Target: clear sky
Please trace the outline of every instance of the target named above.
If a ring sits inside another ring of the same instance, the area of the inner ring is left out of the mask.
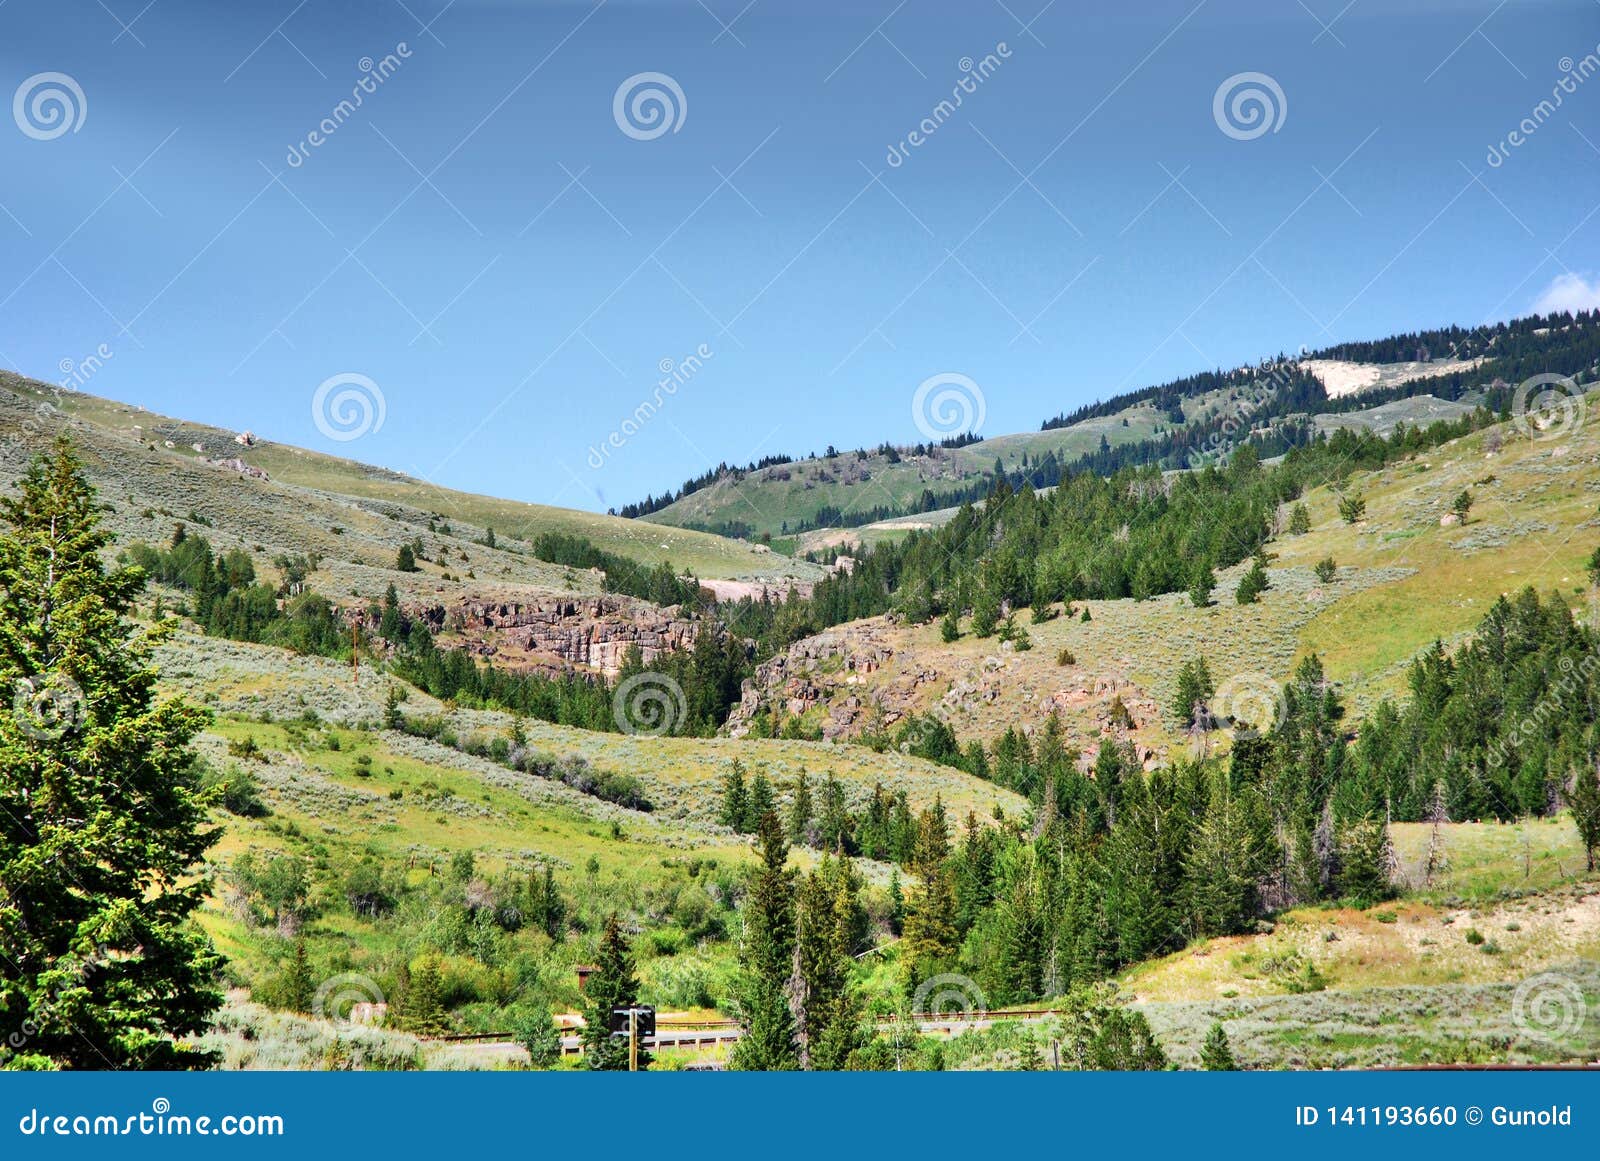
[[[966,375],[983,395],[985,435],[1033,428],[1062,409],[1190,371],[1429,325],[1510,317],[1544,304],[1595,305],[1600,258],[1600,75],[1578,79],[1600,46],[1597,0],[1141,0],[1137,3],[706,0],[696,2],[9,0],[0,7],[0,190],[0,365],[53,381],[87,365],[86,391],[377,463],[475,491],[600,510],[664,490],[720,461],[923,438],[911,405],[931,375]],[[696,369],[662,393],[659,368],[705,349]],[[382,425],[348,404],[382,395]],[[636,431],[623,422],[658,397],[661,405]],[[668,101],[629,110],[642,85]]]

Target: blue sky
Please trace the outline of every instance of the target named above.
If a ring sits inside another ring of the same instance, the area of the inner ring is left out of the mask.
[[[1510,317],[1544,304],[1595,305],[1600,246],[1600,75],[1578,83],[1513,146],[1505,139],[1600,47],[1600,2],[1158,0],[1119,7],[1022,0],[921,3],[642,2],[539,3],[400,0],[203,4],[187,0],[10,0],[0,8],[0,97],[15,96],[0,141],[0,365],[53,381],[105,348],[84,389],[151,408],[382,464],[473,491],[600,510],[664,490],[720,461],[923,438],[910,405],[919,384],[935,374],[966,375],[983,395],[985,435],[1025,429],[1086,401],[1199,369],[1429,325]],[[618,88],[649,72],[672,78],[670,130],[615,117]],[[1216,119],[1215,98],[1231,77],[1268,76],[1271,128]],[[341,389],[383,398],[383,423],[326,414]],[[648,399],[660,408],[604,456],[593,454]],[[663,394],[660,367],[704,350],[696,369]],[[69,77],[68,110],[29,99],[61,84]],[[382,72],[354,110],[335,112],[361,80]],[[966,77],[960,108],[936,111]]]

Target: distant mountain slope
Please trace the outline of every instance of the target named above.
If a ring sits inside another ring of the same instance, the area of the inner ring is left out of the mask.
[[[1591,313],[1523,319],[1469,331],[1456,327],[1339,346],[1228,371],[1205,372],[1116,396],[1046,421],[1042,431],[995,436],[957,448],[922,445],[921,452],[885,446],[764,466],[754,471],[725,468],[643,517],[650,523],[718,531],[729,535],[786,537],[828,529],[862,527],[944,509],[984,494],[998,467],[1017,483],[1026,478],[1038,486],[1053,484],[1063,470],[1091,470],[1106,474],[1126,464],[1156,463],[1169,469],[1192,466],[1249,437],[1269,456],[1336,427],[1365,427],[1387,432],[1396,424],[1455,417],[1481,402],[1499,412],[1510,405],[1516,384],[1538,373],[1572,374],[1595,367],[1600,359],[1600,322]]]
[[[156,514],[144,520],[120,511],[121,532],[144,539],[169,534],[173,515],[187,519],[192,509],[226,535],[214,536],[220,543],[248,542],[283,551],[322,553],[347,585],[370,597],[370,585],[354,574],[375,568],[388,572],[400,544],[419,536],[440,550],[426,554],[442,563],[432,574],[425,568],[420,580],[440,583],[439,572],[466,573],[557,591],[573,591],[567,570],[533,559],[518,542],[548,531],[586,537],[602,549],[652,564],[665,561],[703,577],[813,580],[821,571],[804,562],[792,562],[757,546],[685,529],[651,527],[613,517],[459,492],[388,470],[283,444],[261,441],[247,447],[235,442],[236,433],[149,413],[139,408],[0,372],[0,435],[7,439],[0,465],[8,478],[57,431],[68,431],[86,447],[96,481],[119,508],[122,502]],[[234,461],[267,474],[267,481],[207,461]],[[492,526],[500,546],[497,550],[479,543]]]

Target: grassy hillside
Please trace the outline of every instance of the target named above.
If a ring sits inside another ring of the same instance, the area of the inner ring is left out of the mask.
[[[241,537],[300,551],[313,549],[360,564],[391,564],[398,544],[429,524],[450,525],[460,542],[478,541],[491,526],[507,550],[543,532],[585,536],[603,549],[651,563],[666,562],[708,578],[815,579],[817,569],[773,555],[764,548],[698,532],[649,526],[608,516],[464,493],[351,460],[266,441],[247,448],[234,442],[235,433],[157,415],[124,404],[0,373],[0,436],[13,437],[4,470],[14,474],[27,451],[39,447],[52,431],[68,430],[98,456],[90,461],[97,485],[139,507],[189,505]],[[561,571],[535,562],[518,564],[509,552],[494,557],[488,573],[559,590]],[[270,484],[205,464],[206,459],[237,459],[269,473]],[[252,491],[266,494],[265,515],[254,521],[242,518],[240,497]]]
[[[1049,430],[992,436],[956,449],[933,448],[922,456],[897,451],[898,460],[877,449],[804,459],[751,472],[731,472],[643,518],[650,522],[685,527],[720,528],[733,523],[776,537],[806,529],[802,550],[860,538],[870,543],[925,518],[918,512],[927,491],[939,499],[991,477],[998,461],[1009,474],[1036,466],[1048,454],[1065,467],[1105,446],[1115,448],[1191,428],[1226,415],[1235,416],[1243,431],[1258,425],[1257,405],[1239,398],[1233,389],[1198,390],[1181,401],[1182,421],[1149,398]],[[1354,396],[1357,407],[1314,417],[1315,429],[1364,428],[1387,434],[1399,423],[1418,424],[1461,415],[1473,410],[1473,400],[1446,400],[1425,394],[1359,407],[1362,392],[1391,390],[1418,379],[1470,370],[1474,364],[1444,360],[1429,364],[1371,364],[1323,360],[1308,365],[1330,381],[1329,396]],[[868,523],[861,517],[882,509],[909,516]],[[866,530],[832,535],[812,530],[841,524],[850,529],[867,523]],[[844,520],[819,519],[819,513],[830,510],[842,513]]]
[[[1384,696],[1399,694],[1410,659],[1437,638],[1452,643],[1468,634],[1498,596],[1531,585],[1587,608],[1592,598],[1584,563],[1600,541],[1600,432],[1591,424],[1560,440],[1534,439],[1505,423],[1371,473],[1356,473],[1345,485],[1366,498],[1366,518],[1353,526],[1341,520],[1334,491],[1320,487],[1306,496],[1312,531],[1298,537],[1283,533],[1271,542],[1271,588],[1253,605],[1237,605],[1232,594],[1245,566],[1221,571],[1214,605],[1200,610],[1181,592],[1151,599],[1077,602],[1092,618],[1062,617],[1026,626],[1034,648],[1026,652],[969,634],[947,645],[937,624],[909,625],[879,618],[836,627],[818,639],[833,662],[801,662],[801,669],[825,694],[809,711],[819,721],[850,699],[865,705],[877,698],[893,716],[908,710],[937,712],[964,738],[990,739],[1007,727],[1057,708],[1083,746],[1099,742],[1112,696],[1121,696],[1134,715],[1133,739],[1157,753],[1187,744],[1167,717],[1179,664],[1204,654],[1219,686],[1230,681],[1241,696],[1272,699],[1300,656],[1317,651],[1358,715]],[[1467,489],[1476,499],[1465,525],[1441,525],[1454,497]],[[1339,567],[1332,583],[1320,583],[1312,567],[1330,555]],[[846,665],[851,656],[872,657],[870,672]]]

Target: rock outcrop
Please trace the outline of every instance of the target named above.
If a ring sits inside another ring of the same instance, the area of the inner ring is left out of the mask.
[[[596,597],[552,597],[519,602],[468,600],[448,610],[438,605],[418,612],[435,629],[461,635],[475,654],[513,662],[522,657],[533,663],[555,661],[565,666],[590,668],[615,676],[629,650],[637,644],[647,666],[660,654],[692,648],[702,623],[682,615],[676,606],[663,608],[622,596],[605,595]]]

